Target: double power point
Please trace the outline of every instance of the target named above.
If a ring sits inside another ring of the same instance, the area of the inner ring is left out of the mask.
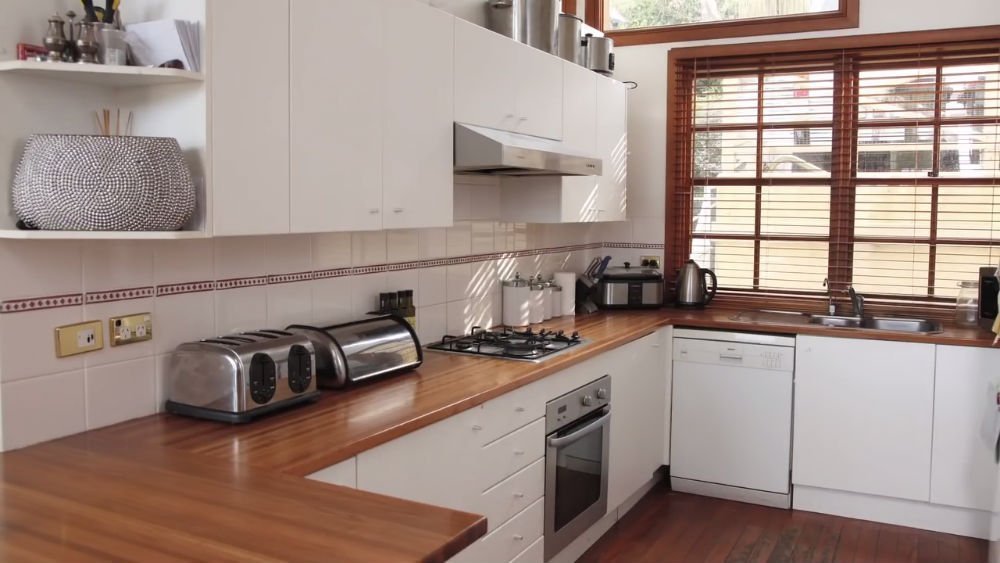
[[[87,353],[103,349],[104,345],[103,323],[99,321],[89,321],[81,323],[55,328],[56,356],[60,358]],[[111,346],[118,346],[151,340],[153,336],[152,319],[150,312],[111,318],[108,323]]]

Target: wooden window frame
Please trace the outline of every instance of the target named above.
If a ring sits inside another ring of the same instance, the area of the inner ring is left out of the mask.
[[[811,53],[871,49],[890,50],[898,46],[902,50],[917,45],[945,45],[997,40],[1000,36],[1000,26],[978,27],[743,44],[706,46],[671,49],[668,54],[666,139],[665,266],[668,270],[679,267],[690,255],[680,250],[681,242],[693,240],[690,198],[680,198],[677,187],[692,183],[692,162],[678,160],[679,155],[690,154],[694,131],[693,104],[682,104],[683,99],[692,100],[693,74],[687,61],[696,59],[733,57],[758,58],[761,65],[776,55],[795,54],[808,61]],[[846,288],[853,265],[853,244],[864,237],[853,237],[854,206],[831,202],[829,276],[832,285]],[[763,306],[779,308],[819,309],[825,298],[816,292],[735,290],[719,297],[720,305],[745,305],[748,298]],[[952,313],[954,300],[932,296],[925,297],[874,296],[872,312],[903,311],[943,317]],[[850,177],[856,177],[856,138],[851,143],[843,135],[835,137],[831,152],[832,159],[851,163]],[[843,177],[834,170],[828,182],[831,187],[831,198],[853,198],[853,186],[860,183]],[[856,97],[854,81],[841,78],[834,83],[834,105],[841,103],[845,96]],[[965,181],[939,177],[920,180],[920,184],[942,185]],[[849,112],[841,112],[841,119],[850,119],[853,123],[833,123],[834,128],[856,127]],[[866,179],[861,184],[879,183],[878,179]],[[759,265],[755,257],[755,283]],[[915,183],[915,179],[906,179],[906,185]],[[854,74],[843,72],[836,75],[842,77]],[[852,244],[842,244],[848,238]],[[836,213],[848,213],[841,217]]]
[[[585,8],[586,24],[601,30],[619,46],[683,42],[688,41],[821,31],[857,28],[860,22],[860,0],[841,0],[840,9],[832,12],[746,19],[621,30],[604,30],[606,0],[587,0]]]

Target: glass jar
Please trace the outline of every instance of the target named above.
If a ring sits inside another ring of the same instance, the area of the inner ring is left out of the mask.
[[[979,312],[978,304],[979,296],[979,283],[976,281],[963,281],[958,284],[960,289],[956,303],[955,320],[957,324],[964,326],[973,326],[977,325]]]

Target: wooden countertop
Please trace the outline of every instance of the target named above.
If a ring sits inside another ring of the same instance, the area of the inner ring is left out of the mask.
[[[106,560],[111,559],[311,560],[366,561],[442,561],[484,535],[487,521],[479,516],[314,482],[303,477],[366,450],[470,408],[671,324],[684,327],[906,341],[969,346],[990,346],[993,335],[982,330],[948,328],[939,335],[918,335],[795,325],[733,321],[735,311],[719,309],[695,312],[666,309],[600,314],[546,323],[547,328],[579,331],[590,343],[538,364],[427,352],[424,365],[413,373],[340,392],[327,392],[318,403],[277,414],[249,425],[233,426],[161,414],[0,455],[0,505],[4,531],[0,540],[0,559]]]

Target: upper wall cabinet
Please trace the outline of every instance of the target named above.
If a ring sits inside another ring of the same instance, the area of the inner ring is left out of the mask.
[[[461,19],[455,19],[455,121],[554,139],[562,139],[563,133],[562,106],[563,102],[563,85],[562,60]]]
[[[210,95],[213,214],[215,235],[279,234],[289,231],[289,0],[246,0],[238,3],[209,2],[210,64]],[[257,50],[250,56],[247,50],[247,37],[267,37],[267,48]]]

